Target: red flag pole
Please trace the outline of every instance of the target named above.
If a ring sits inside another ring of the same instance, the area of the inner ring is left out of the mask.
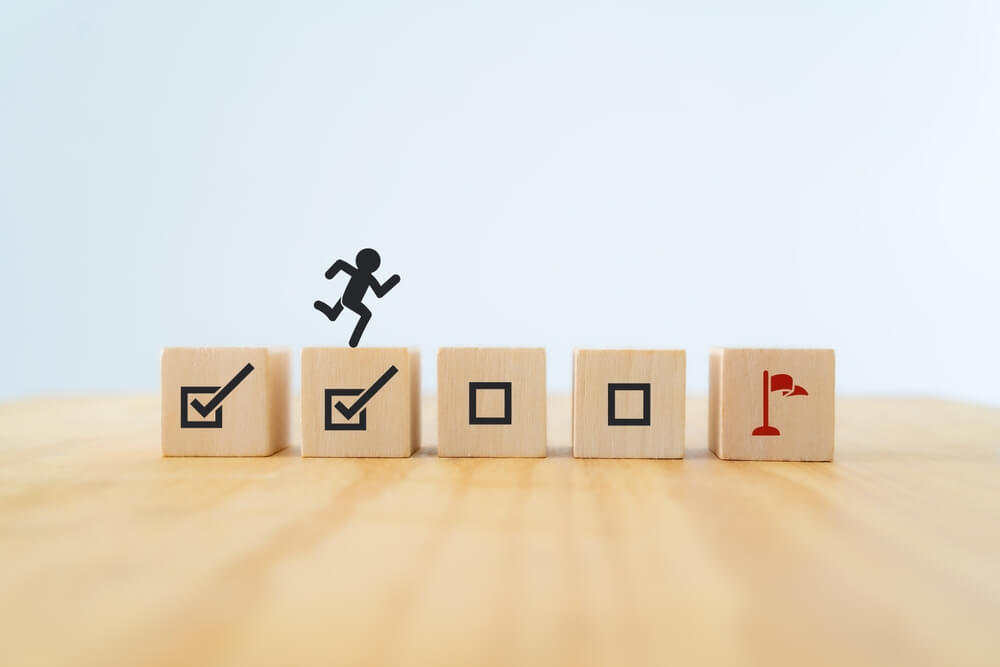
[[[769,372],[765,369],[763,372],[763,380],[762,384],[763,394],[763,425],[764,429],[769,429]]]
[[[769,425],[769,397],[770,393],[769,372],[765,369],[762,374],[763,412],[763,424],[752,431],[752,436],[776,436],[780,435],[780,430]]]

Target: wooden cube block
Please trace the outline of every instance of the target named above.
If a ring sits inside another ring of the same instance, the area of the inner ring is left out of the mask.
[[[683,458],[685,444],[686,356],[683,350],[575,350],[574,357],[572,440],[574,457],[617,458]]]
[[[831,461],[834,450],[835,367],[833,350],[811,349],[714,349],[710,356],[709,447],[719,458],[743,460]]]
[[[438,455],[444,457],[544,457],[546,453],[546,404],[545,349],[501,348],[444,348],[438,352]]]
[[[304,457],[408,457],[419,448],[420,420],[420,379],[418,351],[404,348],[307,348],[302,350],[302,452]]]
[[[161,356],[161,443],[163,456],[268,456],[289,445],[290,351],[282,349],[254,348],[165,348]]]

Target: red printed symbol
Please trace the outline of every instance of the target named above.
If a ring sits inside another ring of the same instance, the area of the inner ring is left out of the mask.
[[[783,396],[805,396],[809,395],[804,387],[794,384],[793,378],[787,374],[777,374],[769,377],[769,371],[764,370],[762,383],[763,395],[763,424],[752,431],[752,436],[780,436],[780,431],[769,424],[769,398],[770,392],[781,391]]]

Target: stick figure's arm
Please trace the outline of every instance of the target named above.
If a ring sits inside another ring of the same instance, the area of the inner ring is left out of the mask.
[[[339,259],[326,271],[325,276],[327,279],[331,279],[336,276],[338,272],[342,271],[351,276],[355,276],[356,270],[352,265],[341,259]]]
[[[400,282],[400,275],[395,274],[380,285],[373,275],[370,285],[376,297],[381,298]]]

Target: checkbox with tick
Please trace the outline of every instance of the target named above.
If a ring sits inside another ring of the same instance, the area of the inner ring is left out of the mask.
[[[305,348],[302,353],[302,393],[303,457],[330,457],[409,456],[418,446],[419,420],[419,357],[416,352],[403,348]]]
[[[162,448],[164,456],[267,456],[289,445],[289,425],[291,356],[288,350],[264,348],[168,348],[163,350],[161,361]]]
[[[385,372],[366,389],[346,388],[324,388],[325,404],[325,430],[354,430],[363,431],[367,429],[367,411],[364,406],[398,373],[398,368],[392,364]],[[358,396],[357,400],[352,400],[348,407],[342,400],[332,401],[339,396]],[[334,412],[338,413],[346,421],[335,423]],[[356,422],[350,423],[356,414],[359,418]]]
[[[223,428],[222,402],[253,372],[254,366],[250,363],[246,363],[223,387],[211,386],[180,386],[181,412],[181,428]],[[192,420],[191,413],[198,415]],[[201,397],[192,398],[192,394]],[[214,413],[213,419],[208,417]]]

